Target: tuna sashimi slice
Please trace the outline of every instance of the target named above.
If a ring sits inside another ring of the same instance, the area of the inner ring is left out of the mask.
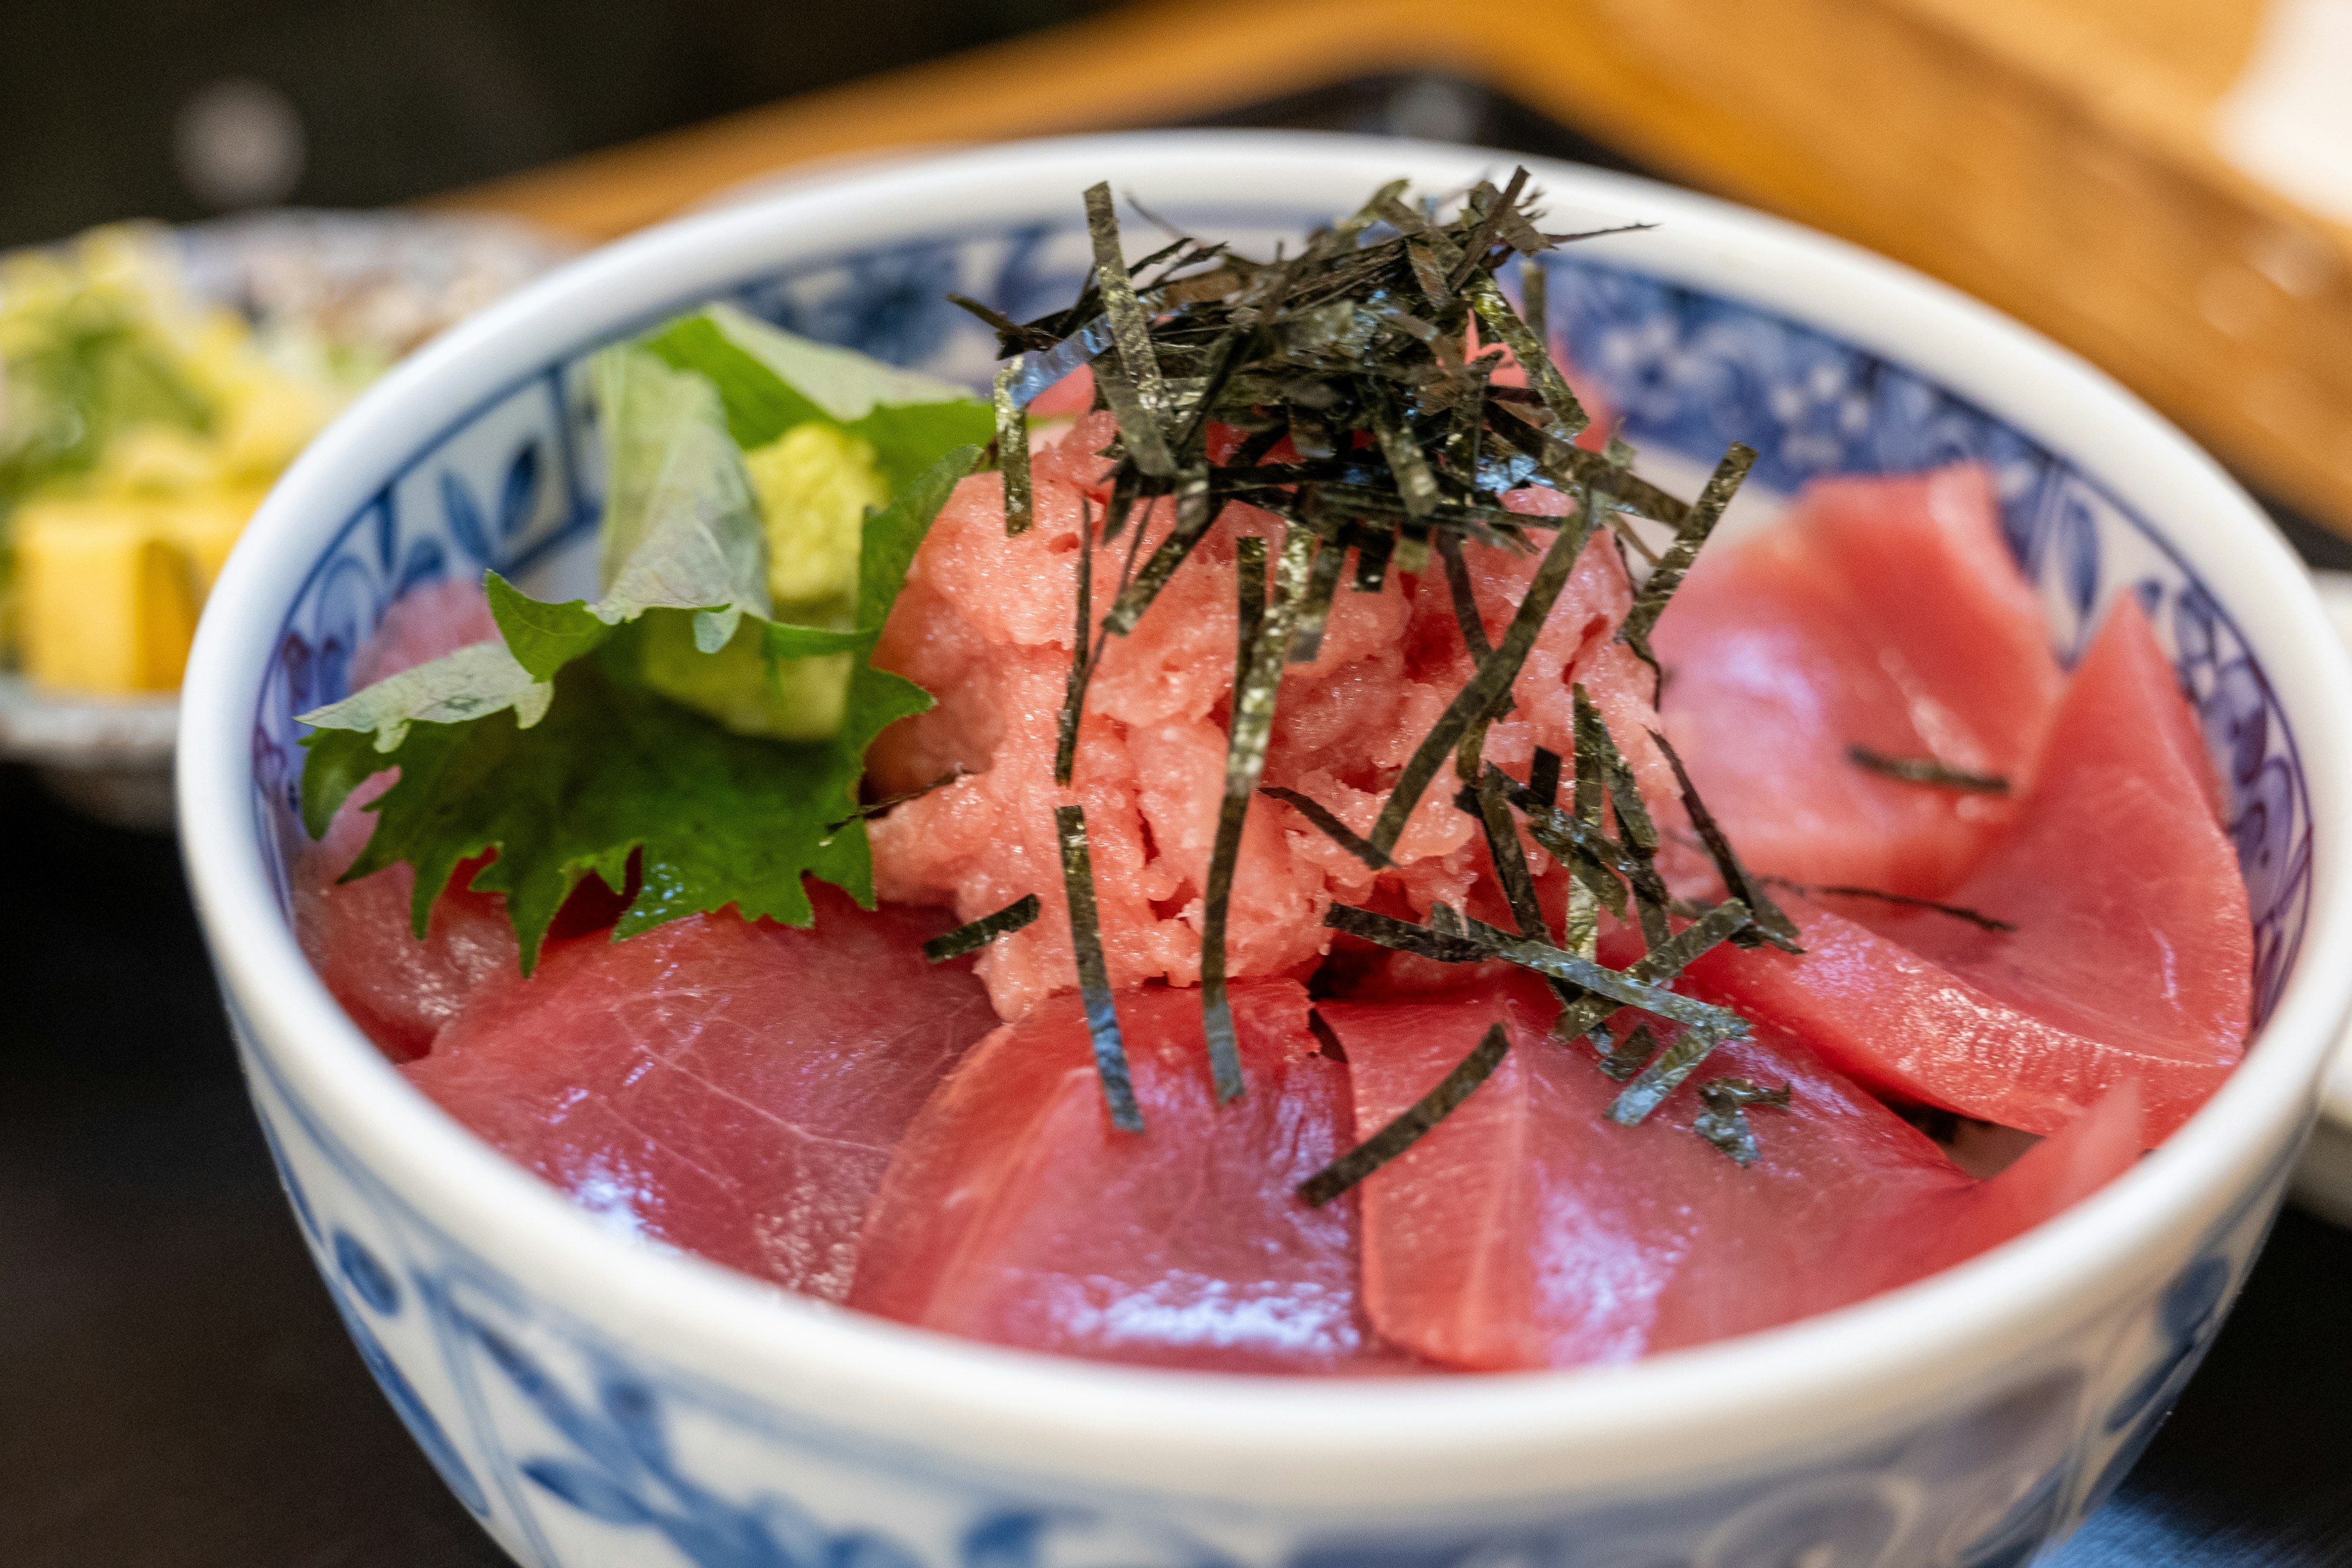
[[[1231,990],[1247,1093],[1222,1108],[1213,1101],[1196,990],[1133,987],[1115,995],[1145,1132],[1119,1132],[1108,1121],[1078,1000],[1067,995],[1046,1002],[977,1047],[933,1097],[901,1144],[870,1214],[850,1304],[917,1325],[1009,1345],[1100,1359],[1217,1370],[1279,1372],[1341,1371],[1371,1361],[1357,1312],[1349,1204],[1307,1208],[1293,1189],[1348,1146],[1351,1126],[1345,1068],[1320,1054],[1307,1027],[1307,993],[1289,981],[1239,981]]]
[[[898,1139],[944,1071],[995,1022],[969,964],[929,965],[919,945],[949,923],[939,911],[887,908],[865,912],[831,887],[811,883],[816,923],[806,931],[741,920],[730,911],[691,917],[620,942],[581,940],[552,949],[534,978],[511,977],[482,992],[407,1075],[419,1089],[494,1146],[629,1233],[699,1255],[795,1289],[836,1301],[848,1290],[861,1219]]]
[[[1981,468],[1969,465],[1904,479],[1834,479],[1806,490],[1789,517],[1752,539],[1704,553],[1658,626],[1654,645],[1670,675],[1664,707],[1667,729],[1705,797],[1752,868],[1809,882],[1864,886],[1916,896],[1937,897],[1965,877],[2014,812],[2013,799],[1900,781],[1856,765],[1848,749],[1858,744],[1895,759],[1930,758],[1966,773],[2009,776],[2021,790],[2063,685],[2032,593],[2003,545],[1990,480]]]
[[[1563,1047],[1546,1034],[1558,1005],[1520,976],[1424,1002],[1324,1005],[1349,1058],[1359,1125],[1381,1127],[1437,1083],[1493,1021],[1507,1023],[1513,1047],[1496,1072],[1450,1117],[1362,1185],[1363,1289],[1370,1320],[1383,1337],[1438,1363],[1468,1369],[1506,1370],[1613,1362],[1789,1321],[1904,1283],[2039,1222],[2110,1178],[2135,1156],[2135,1128],[2115,1137],[2111,1119],[2085,1121],[2084,1133],[2044,1145],[1993,1181],[1976,1183],[1916,1130],[1774,1030],[1720,1049],[1639,1127],[1624,1128],[1601,1118],[1621,1088],[1600,1071],[1587,1046]],[[1697,1083],[1720,1075],[1792,1088],[1790,1107],[1748,1111],[1761,1157],[1744,1168],[1694,1132]]]
[[[467,884],[488,858],[462,862],[435,905],[425,938],[415,939],[411,921],[415,869],[404,861],[349,884],[338,880],[362,850],[376,822],[365,807],[396,780],[397,771],[385,771],[361,784],[339,809],[325,836],[299,853],[290,879],[297,937],[331,993],[363,1032],[392,1059],[404,1062],[426,1054],[436,1036],[483,984],[519,968],[520,951],[499,895],[471,890]]]
[[[1838,911],[1792,900],[1806,954],[1720,949],[1691,968],[1695,988],[1798,1033],[1839,1068],[1884,1092],[2035,1132],[2053,1132],[2126,1078],[2138,1081],[2151,1143],[2171,1132],[2211,1093],[2242,1055],[2251,1019],[2252,931],[2243,881],[2214,814],[2215,786],[2187,705],[2135,601],[2120,600],[2075,673],[2015,830],[1950,899],[2018,928],[2000,933],[1936,911],[1896,911],[1873,900],[1842,900]]]
[[[372,835],[377,818],[365,808],[398,777],[390,769],[364,782],[344,801],[321,840],[302,847],[290,876],[297,936],[331,994],[378,1047],[397,1062],[425,1054],[434,1037],[481,984],[519,964],[519,951],[499,895],[471,891],[467,885],[487,860],[463,863],[436,905],[425,938],[415,939],[409,921],[415,870],[403,862],[349,885],[338,882]],[[352,658],[353,689],[498,634],[480,585],[453,579],[415,587],[390,606],[373,635]]]

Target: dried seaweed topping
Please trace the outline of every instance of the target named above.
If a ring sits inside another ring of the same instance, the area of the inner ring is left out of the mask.
[[[1225,935],[1231,892],[1249,805],[1262,773],[1295,613],[1305,596],[1317,537],[1295,524],[1286,531],[1276,587],[1270,605],[1264,603],[1262,543],[1256,572],[1242,571],[1242,669],[1233,698],[1224,789],[1204,893],[1202,959],[1203,1023],[1219,1102],[1240,1096],[1244,1088],[1226,988]],[[1254,616],[1251,607],[1254,588],[1264,611]]]
[[[1522,300],[1520,313],[1529,331],[1538,341],[1548,344],[1551,340],[1549,323],[1548,271],[1539,259],[1530,258],[1522,264],[1519,276]]]
[[[1034,502],[1026,412],[1012,399],[1011,389],[1021,370],[1022,359],[1017,355],[999,370],[994,381],[993,402],[996,428],[995,447],[1003,485],[1003,503],[1006,534],[1012,537],[1026,531],[1034,521]]]
[[[1687,1026],[1628,1084],[1604,1115],[1610,1120],[1626,1126],[1638,1125],[1696,1068],[1718,1046],[1747,1032],[1746,1023],[1736,1018],[1734,1026]]]
[[[973,952],[1001,938],[1027,927],[1038,918],[1043,906],[1036,894],[1031,893],[995,911],[924,942],[921,948],[929,963],[939,963]]]
[[[1902,781],[1975,793],[2005,795],[2011,792],[2011,783],[2006,776],[1969,773],[1948,765],[1932,757],[1905,758],[1891,756],[1856,743],[1846,748],[1849,760],[1866,770]]]
[[[1536,888],[1505,793],[1509,781],[1496,767],[1486,766],[1473,797],[1496,877],[1521,936],[1548,943],[1550,939]]]
[[[1338,582],[1348,552],[1338,541],[1326,541],[1315,554],[1306,585],[1305,596],[1294,618],[1295,626],[1287,661],[1312,665],[1318,657]]]
[[[1562,1016],[1601,1002],[1605,1009],[1577,1029],[1580,1035],[1620,1006],[1631,1006],[1669,1021],[1724,1037],[1746,1028],[1745,1021],[1730,1010],[1676,993],[1635,974],[1634,970],[1619,971],[1544,942],[1517,938],[1480,922],[1455,916],[1460,931],[1441,930],[1433,910],[1431,924],[1423,926],[1354,906],[1334,904],[1327,912],[1325,924],[1379,945],[1445,963],[1475,963],[1497,958],[1544,976],[1566,981],[1592,994]]]
[[[1548,748],[1537,746],[1532,755],[1527,796],[1537,809],[1549,810],[1556,805],[1561,776],[1562,759],[1559,753]]]
[[[1474,661],[1483,663],[1493,652],[1475,600],[1475,591],[1459,541],[1450,533],[1440,535],[1433,542],[1444,567],[1455,621]]]
[[[1864,899],[1910,908],[1923,909],[1968,921],[1989,932],[2000,933],[2014,932],[2018,928],[2014,923],[1965,906],[1914,896],[1853,885],[1819,885],[1804,890],[1816,894]]]
[[[1093,1046],[1098,1077],[1114,1127],[1139,1134],[1144,1129],[1141,1111],[1135,1096],[1101,943],[1085,813],[1080,805],[1056,806],[1055,814],[1082,1002]]]
[[[1764,940],[1790,953],[1802,952],[1797,942],[1799,932],[1793,921],[1764,893],[1760,880],[1748,872],[1738,857],[1723,829],[1706,806],[1677,752],[1664,735],[1653,730],[1651,735],[1674,771],[1685,808],[1729,895],[1753,910],[1754,929]]]
[[[1071,667],[1066,681],[1066,697],[1059,719],[1054,777],[1056,784],[1066,787],[1072,778],[1076,748],[1085,697],[1094,668],[1094,626],[1091,605],[1095,532],[1090,502],[1082,498],[1080,535],[1076,563],[1075,618]]]
[[[1621,1083],[1633,1078],[1657,1054],[1658,1041],[1647,1024],[1636,1024],[1622,1041],[1613,1040],[1604,1026],[1596,1026],[1586,1033],[1601,1055],[1597,1065],[1605,1075]]]
[[[901,805],[907,804],[953,784],[968,775],[968,770],[957,765],[920,786],[865,802],[841,818],[827,825],[827,835],[835,834],[853,821],[867,820],[883,815]]]
[[[1492,1024],[1475,1047],[1430,1091],[1372,1136],[1300,1184],[1297,1192],[1309,1206],[1319,1207],[1350,1189],[1409,1149],[1454,1110],[1493,1074],[1509,1050],[1509,1037],[1504,1024]]]
[[[1636,778],[1586,689],[1580,683],[1572,688],[1575,709],[1575,742],[1580,760],[1589,752],[1594,758],[1607,790],[1611,805],[1619,826],[1619,837],[1630,851],[1644,857],[1654,856],[1663,841],[1642,800]]]
[[[1729,447],[1679,527],[1671,546],[1660,556],[1628,614],[1619,634],[1640,658],[1655,668],[1658,665],[1648,638],[1671,598],[1757,459],[1756,450],[1736,441]]]
[[[1591,418],[1551,359],[1547,346],[1538,340],[1511,306],[1489,273],[1474,278],[1464,290],[1482,323],[1507,346],[1527,373],[1529,383],[1552,417],[1551,431],[1562,442],[1569,442],[1589,426]]]
[[[1085,193],[1085,203],[1095,257],[1094,280],[1111,326],[1113,351],[1097,358],[1097,385],[1116,416],[1126,451],[1141,472],[1159,477],[1172,475],[1175,466],[1160,421],[1165,406],[1165,391],[1159,359],[1150,336],[1151,322],[1134,289],[1122,252],[1118,227],[1108,183],[1098,183]]]
[[[1507,693],[1575,565],[1591,527],[1591,508],[1580,506],[1572,522],[1564,519],[1502,638],[1408,760],[1383,806],[1370,838],[1385,854],[1392,851],[1410,816],[1440,766],[1471,724],[1493,714],[1499,698]]]
[[[1659,985],[1670,981],[1706,952],[1748,927],[1750,917],[1747,909],[1736,900],[1727,900],[1705,911],[1690,924],[1656,945],[1622,973],[1627,980]],[[1607,997],[1591,997],[1564,1011],[1551,1029],[1556,1039],[1571,1042],[1602,1023],[1617,1006]]]
[[[1321,833],[1374,870],[1385,869],[1393,862],[1356,833],[1325,805],[1300,793],[1283,786],[1263,785],[1258,793],[1290,805]]]
[[[1747,1108],[1759,1106],[1784,1108],[1790,1102],[1791,1091],[1786,1084],[1769,1089],[1743,1078],[1727,1077],[1702,1083],[1696,1089],[1704,1108],[1694,1121],[1692,1130],[1743,1168],[1752,1164],[1759,1156],[1759,1145],[1745,1114]]]

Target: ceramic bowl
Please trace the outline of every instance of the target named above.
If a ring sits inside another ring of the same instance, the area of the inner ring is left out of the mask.
[[[1702,1568],[2022,1563],[2108,1495],[2195,1368],[2252,1262],[2313,1116],[2322,1060],[2352,990],[2346,827],[2352,816],[2352,674],[2295,561],[2243,495],[2180,436],[2098,374],[1978,304],[1842,244],[1688,195],[1561,164],[1534,165],[1557,218],[1576,228],[1639,217],[1660,227],[1580,246],[1552,260],[1552,320],[1572,359],[1606,388],[1649,464],[1681,480],[1737,437],[1762,451],[1753,483],[1783,495],[1813,476],[1982,459],[1998,476],[2010,543],[2041,593],[2054,647],[2071,658],[2108,599],[2139,596],[2201,711],[2257,920],[2260,1039],[2213,1101],[2126,1177],[2038,1231],[1916,1287],[1773,1331],[1602,1371],[1378,1382],[1259,1380],[1110,1368],[968,1344],[793,1298],[711,1266],[635,1246],[490,1151],[410,1089],[333,1005],[289,934],[284,870],[296,838],[297,713],[345,693],[350,656],[395,595],[419,581],[495,566],[547,591],[585,584],[600,482],[580,364],[593,347],[717,296],[797,331],[983,385],[992,340],[941,296],[959,289],[1023,318],[1066,302],[1087,261],[1078,192],[1101,177],[1174,222],[1261,247],[1348,210],[1391,176],[1444,192],[1509,162],[1464,148],[1333,137],[1189,132],[1016,144],[843,177],[641,235],[575,263],[456,331],[386,379],[299,461],[222,577],[189,668],[179,776],[184,845],[257,1107],[325,1282],[384,1390],[463,1503],[521,1563],[759,1568]]]

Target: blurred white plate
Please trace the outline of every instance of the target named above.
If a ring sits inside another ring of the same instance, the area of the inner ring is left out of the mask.
[[[479,216],[278,210],[176,229],[188,283],[199,295],[255,315],[311,321],[334,338],[404,352],[563,259],[570,247],[519,222]],[[110,699],[41,691],[14,674],[0,673],[0,760],[32,765],[54,793],[85,813],[111,825],[163,831],[172,825],[171,763],[177,723],[177,699],[170,694]]]

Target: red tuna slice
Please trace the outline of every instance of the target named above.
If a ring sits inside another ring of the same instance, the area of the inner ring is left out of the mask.
[[[2033,596],[2003,544],[1990,482],[1982,468],[1969,465],[1904,479],[1838,479],[1809,488],[1789,518],[1750,540],[1704,554],[1657,626],[1654,646],[1671,678],[1664,702],[1667,729],[1706,799],[1753,868],[1809,882],[1866,886],[1915,896],[1937,897],[1964,879],[2015,810],[2014,800],[1904,782],[1857,766],[1848,750],[1858,744],[1895,759],[1932,758],[1966,773],[2008,776],[2021,789],[2063,686]]]
[[[1140,1136],[1110,1126],[1078,1001],[1066,995],[1046,1002],[976,1048],[928,1104],[901,1145],[870,1214],[851,1305],[928,1328],[1018,1347],[1098,1359],[1212,1370],[1276,1372],[1341,1371],[1371,1360],[1357,1317],[1349,1205],[1307,1208],[1293,1189],[1347,1147],[1351,1129],[1345,1067],[1321,1055],[1306,1026],[1307,993],[1291,981],[1240,981],[1231,991],[1247,1093],[1220,1109],[1212,1100],[1197,991],[1137,987],[1114,994],[1145,1131]]]
[[[2151,1142],[2168,1134],[2205,1100],[2242,1056],[2251,1020],[2252,937],[2243,879],[2215,815],[2216,786],[2189,708],[2136,602],[2120,599],[2076,671],[2015,830],[1951,899],[2018,928],[1996,932],[1936,911],[1895,910],[1863,899],[1840,901],[1848,920],[1817,908],[1803,914],[1805,957],[1722,950],[1693,968],[1696,979],[1744,1012],[1758,1008],[1802,1035],[1836,1065],[1886,1091],[2032,1131],[2049,1133],[2126,1077],[2139,1080]]]
[[[948,923],[939,911],[889,908],[864,912],[834,889],[811,883],[816,922],[807,931],[741,921],[730,911],[691,917],[619,942],[577,941],[551,951],[537,974],[487,989],[406,1073],[420,1089],[489,1143],[625,1230],[818,1297],[838,1301],[849,1288],[861,1218],[899,1137],[948,1067],[995,1022],[968,963],[931,966],[919,946]]]
[[[2078,1198],[2131,1160],[2134,1139],[2055,1142],[1990,1182],[1974,1182],[1916,1130],[1774,1030],[1722,1048],[1637,1128],[1602,1120],[1621,1087],[1600,1072],[1586,1046],[1563,1047],[1547,1037],[1553,1005],[1540,988],[1517,977],[1427,1002],[1323,1005],[1348,1054],[1359,1126],[1381,1127],[1435,1085],[1494,1021],[1507,1023],[1513,1049],[1492,1077],[1445,1121],[1362,1185],[1363,1289],[1370,1320],[1381,1335],[1435,1362],[1473,1370],[1509,1370],[1611,1362],[1763,1328],[1852,1302],[1954,1260],[1958,1254],[1919,1238],[1961,1237],[1970,1249],[2003,1240]],[[1761,1157],[1743,1168],[1694,1132],[1697,1082],[1722,1075],[1793,1089],[1790,1107],[1748,1111]]]
[[[482,585],[477,582],[455,579],[415,586],[389,606],[377,628],[353,659],[350,682],[354,690],[471,644],[494,639],[499,635]]]
[[[394,769],[364,780],[339,809],[325,837],[299,854],[291,877],[295,925],[302,947],[331,994],[378,1047],[396,1062],[420,1058],[473,994],[496,975],[518,970],[520,953],[499,895],[471,890],[467,885],[489,857],[462,862],[434,908],[425,938],[415,938],[412,922],[413,867],[400,863],[353,882],[339,883],[374,828],[375,816],[364,808],[398,778]]]
[[[298,938],[331,994],[378,1047],[395,1061],[419,1057],[475,989],[494,974],[517,967],[520,953],[499,896],[471,891],[467,886],[488,858],[463,862],[436,906],[425,939],[416,940],[410,921],[414,870],[402,863],[351,884],[338,883],[373,832],[376,818],[364,808],[391,786],[398,773],[389,769],[362,783],[340,807],[322,839],[302,847],[290,878]],[[357,689],[498,633],[480,585],[461,580],[415,587],[394,603],[352,660],[352,685]]]

